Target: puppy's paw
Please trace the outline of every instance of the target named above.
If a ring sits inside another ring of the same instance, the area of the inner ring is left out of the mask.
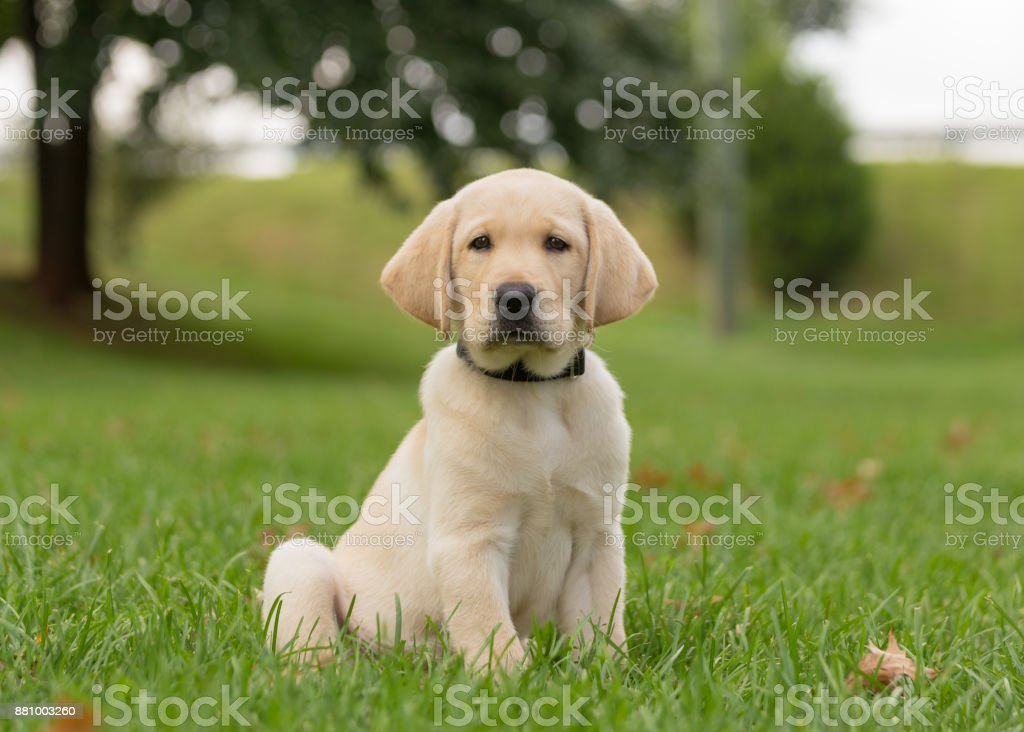
[[[513,638],[502,645],[496,640],[490,648],[484,648],[476,657],[473,662],[473,671],[482,674],[491,673],[497,671],[508,674],[518,670],[525,664],[527,657],[527,650],[518,638]]]

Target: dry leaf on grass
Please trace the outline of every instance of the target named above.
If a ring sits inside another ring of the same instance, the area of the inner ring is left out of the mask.
[[[825,499],[835,508],[844,511],[855,505],[863,503],[871,498],[873,493],[872,487],[874,482],[881,474],[885,465],[877,458],[868,457],[861,460],[857,465],[853,475],[845,478],[830,480],[824,486],[823,491]]]
[[[701,543],[699,538],[710,535],[716,530],[717,526],[707,521],[701,520],[694,523],[682,525],[685,532],[680,543],[683,547],[690,546],[699,546]]]
[[[858,477],[852,477],[839,480],[832,481],[825,487],[825,496],[829,503],[840,510],[845,510],[854,505],[862,503],[869,499],[872,493],[868,482]]]
[[[944,436],[944,445],[947,451],[953,453],[961,452],[972,441],[974,432],[971,424],[966,419],[956,419],[949,426]]]
[[[917,665],[899,645],[893,630],[889,629],[888,644],[886,650],[881,650],[871,641],[868,645],[868,653],[859,661],[858,670],[850,673],[846,680],[848,688],[852,691],[869,688],[873,691],[881,691],[892,686],[902,678],[916,679]],[[925,674],[929,680],[934,679],[938,672],[930,668],[924,667]]]
[[[687,469],[687,475],[692,482],[700,487],[709,488],[714,488],[719,486],[724,482],[721,476],[709,471],[702,462],[696,462]]]
[[[78,704],[81,708],[80,716],[72,717],[61,717],[53,718],[46,728],[47,732],[76,732],[77,730],[92,729],[96,729],[92,723],[92,715],[88,706],[84,704]],[[65,696],[57,700],[57,706],[71,706],[77,704]]]
[[[669,472],[654,467],[648,464],[644,464],[634,469],[633,474],[633,482],[645,489],[662,487],[667,485],[671,477]]]

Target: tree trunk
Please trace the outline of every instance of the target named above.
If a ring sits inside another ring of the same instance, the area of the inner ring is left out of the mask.
[[[48,50],[40,46],[34,0],[24,0],[23,7],[26,37],[32,50],[37,88],[51,94],[51,78],[67,84],[75,82],[76,93],[71,105],[78,118],[70,117],[52,109],[53,99],[46,98],[51,113],[37,121],[36,131],[40,138],[35,143],[36,240],[37,266],[34,278],[35,284],[45,300],[58,305],[66,304],[92,288],[88,255],[89,205],[91,174],[90,126],[92,83],[88,73],[61,77],[54,73],[47,60]],[[66,139],[45,141],[44,131],[66,131]]]
[[[744,200],[745,172],[744,150],[739,138],[727,143],[725,134],[697,144],[700,184],[698,199],[698,235],[712,272],[713,291],[711,302],[712,321],[718,333],[729,335],[739,330],[744,266],[746,209]],[[694,66],[706,89],[728,90],[732,88],[732,79],[739,76],[740,9],[737,0],[700,0],[693,5],[696,34],[694,45]],[[736,129],[740,123],[730,115],[723,117],[705,117],[704,124],[708,130],[722,132]]]
[[[74,132],[70,139],[60,144],[36,142],[37,250],[36,284],[46,300],[58,304],[65,304],[79,294],[91,290],[91,281],[87,250],[88,224],[88,202],[90,186],[90,149],[88,124]]]

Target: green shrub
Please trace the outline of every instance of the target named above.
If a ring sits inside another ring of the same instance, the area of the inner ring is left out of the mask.
[[[870,224],[868,181],[864,169],[850,159],[847,149],[850,132],[822,83],[817,79],[792,75],[779,62],[762,63],[749,75],[750,87],[762,90],[753,102],[762,118],[748,120],[756,136],[748,145],[749,198],[748,209],[750,260],[756,290],[772,289],[775,278],[792,279],[804,276],[816,283],[839,281],[863,252]]]

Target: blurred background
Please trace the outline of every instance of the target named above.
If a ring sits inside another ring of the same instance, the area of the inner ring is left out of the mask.
[[[431,347],[425,334],[390,307],[376,285],[380,267],[432,203],[471,179],[509,166],[536,165],[570,178],[613,203],[655,261],[662,285],[652,311],[672,315],[672,327],[772,340],[774,282],[801,277],[871,294],[913,280],[947,345],[983,331],[1019,333],[1024,140],[1019,143],[1024,107],[1011,93],[1024,87],[1014,36],[1024,12],[1011,2],[978,2],[968,18],[956,1],[886,3],[879,0],[601,1],[508,0],[484,5],[447,0],[430,3],[188,0],[77,2],[73,0],[0,0],[0,316],[62,338],[92,339],[90,297],[96,279],[123,277],[159,290],[218,290],[223,277],[246,296],[253,330],[244,343],[209,350],[210,358],[308,367],[357,368],[383,325],[397,334],[384,351]],[[754,93],[749,114],[676,116],[640,95],[645,90]],[[993,83],[1008,94],[981,101],[980,90]],[[350,105],[376,90],[383,95],[361,109]]]

